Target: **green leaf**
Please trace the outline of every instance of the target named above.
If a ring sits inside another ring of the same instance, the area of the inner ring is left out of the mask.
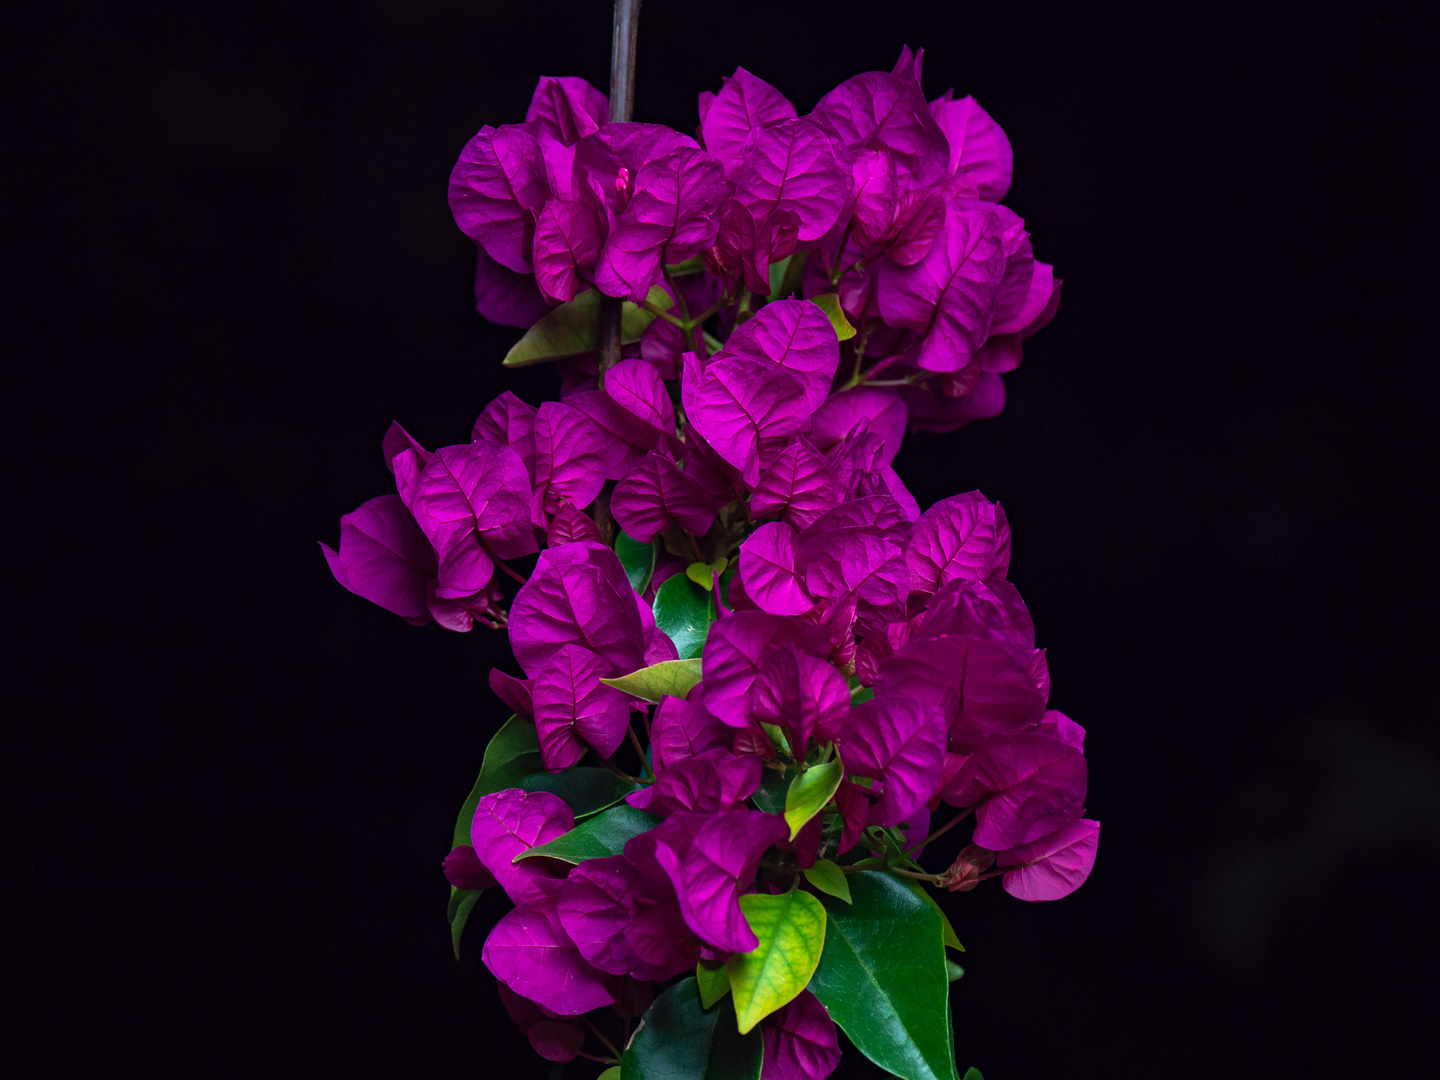
[[[689,276],[705,272],[704,261],[699,255],[683,262],[675,264],[667,264],[664,270],[672,277]]]
[[[522,778],[543,767],[534,725],[513,715],[501,727],[486,747],[479,776],[457,818],[451,848],[469,845],[472,821],[478,801],[485,795],[510,788],[520,787]]]
[[[713,336],[707,330],[703,334],[703,338],[708,352],[711,356],[723,349],[724,345],[721,341]]]
[[[514,857],[512,863],[528,857],[543,856],[574,864],[590,859],[621,854],[626,841],[655,827],[661,819],[625,804],[619,804],[588,818],[563,835],[546,843],[529,848]]]
[[[811,886],[821,892],[838,898],[849,904],[853,903],[846,877],[838,865],[829,860],[820,859],[811,867],[802,872]]]
[[[905,878],[901,881],[938,913],[942,921],[943,936],[944,944],[961,952],[966,951],[961,943],[946,914],[937,901],[924,887],[920,882],[909,878]]]
[[[856,333],[856,329],[848,320],[842,309],[838,295],[831,293],[810,298],[811,302],[817,306],[826,314],[837,334],[837,338],[842,341],[854,337]]]
[[[848,1037],[872,1062],[905,1080],[958,1080],[951,1044],[947,978],[941,922],[933,909],[891,875],[863,871],[850,876],[853,907],[832,898],[822,900],[828,916],[823,956],[809,987]]]
[[[685,699],[692,688],[701,681],[701,660],[697,658],[661,662],[617,678],[603,678],[599,681],[633,697],[656,703],[665,695]]]
[[[727,1003],[714,1010],[715,1022],[706,1063],[705,1080],[760,1080],[764,1044],[761,1030],[752,1030],[745,1034],[738,1032],[736,1010]]]
[[[514,368],[594,351],[599,347],[600,292],[592,289],[551,310],[530,328],[510,350],[503,361],[504,366]],[[621,333],[622,343],[637,342],[656,315],[627,300],[622,306]],[[650,304],[667,311],[673,302],[664,288],[658,285],[651,289],[647,299]]]
[[[963,1080],[983,1080],[983,1076],[978,1068],[970,1067],[965,1074]]]
[[[688,977],[657,996],[622,1057],[621,1069],[624,1080],[759,1080],[763,1050],[763,1037],[758,1030],[742,1036],[738,1031],[734,1011],[728,1004],[707,1009],[701,1005],[696,979]]]
[[[963,967],[946,956],[946,966],[948,981],[952,983],[963,977],[965,973]]]
[[[750,796],[756,808],[766,813],[777,814],[783,813],[788,789],[790,782],[786,773],[765,767],[762,771],[761,786]]]
[[[653,606],[657,627],[669,636],[676,646],[680,660],[700,657],[715,612],[710,594],[685,576],[677,574],[665,580],[657,590]]]
[[[716,578],[724,572],[729,563],[728,559],[723,557],[712,564],[708,564],[701,562],[695,562],[688,565],[685,572],[686,576],[708,592],[713,590]]]
[[[718,1001],[731,991],[727,968],[724,961],[709,961],[701,959],[697,964],[695,977],[702,1007],[708,1010]]]
[[[770,301],[788,298],[799,290],[803,270],[809,255],[809,249],[804,249],[794,253],[785,259],[770,265],[769,269]]]
[[[620,1080],[622,1073],[621,1066],[610,1066],[601,1072],[596,1080]],[[556,1066],[551,1068],[557,1068],[560,1066]]]
[[[819,965],[826,936],[826,911],[811,893],[793,889],[781,895],[750,894],[739,898],[742,910],[751,928],[759,939],[758,947],[747,953],[730,955],[727,965],[740,1033],[750,1032],[760,1020],[786,1005],[804,989]]]
[[[457,889],[452,888],[452,893],[447,911],[447,918],[451,927],[452,945],[456,959],[460,960],[460,943],[464,928],[471,912],[483,890]]]
[[[794,840],[803,826],[825,807],[835,794],[843,776],[843,767],[839,759],[810,767],[795,777],[786,793],[784,816],[790,828],[790,840]]]
[[[656,545],[653,539],[649,544],[642,543],[622,531],[617,531],[614,548],[630,583],[637,594],[643,594],[652,574],[656,558]]]
[[[788,756],[794,756],[785,731],[778,725],[761,721],[760,726],[774,747]]]
[[[607,769],[594,767],[574,767],[559,773],[535,772],[524,777],[515,785],[529,792],[546,791],[556,794],[570,807],[577,821],[610,807],[632,792],[640,790],[645,785],[633,784],[623,780]]]

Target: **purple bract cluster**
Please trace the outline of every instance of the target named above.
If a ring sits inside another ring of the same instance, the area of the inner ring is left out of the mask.
[[[606,370],[593,350],[561,354],[562,397],[533,406],[506,392],[484,408],[467,442],[430,451],[394,425],[383,445],[397,488],[342,518],[340,551],[324,550],[341,584],[414,623],[505,628],[524,678],[493,671],[491,687],[533,729],[545,770],[560,773],[588,759],[609,762],[634,739],[639,786],[626,801],[657,820],[611,855],[569,863],[517,855],[570,833],[577,816],[558,794],[509,788],[479,798],[470,837],[445,863],[458,889],[502,888],[516,906],[492,929],[483,951],[513,1016],[545,1058],[568,1061],[585,1039],[574,1018],[605,1007],[631,1018],[645,1013],[657,982],[757,947],[740,896],[783,891],[816,862],[877,858],[898,837],[906,860],[918,859],[942,804],[973,816],[973,840],[935,883],[966,891],[990,875],[1021,900],[1056,900],[1081,885],[1095,860],[1099,823],[1085,819],[1084,729],[1049,706],[1050,678],[1025,605],[1009,581],[1010,533],[1002,508],[975,492],[945,499],[922,512],[892,466],[907,427],[943,431],[998,412],[1023,339],[1054,316],[1061,284],[1034,254],[1020,218],[999,203],[1011,181],[1011,147],[997,124],[970,98],[923,99],[919,56],[906,50],[893,72],[868,72],[843,82],[803,118],[777,90],[742,69],[701,99],[698,140],[656,125],[608,123],[606,97],[579,79],[543,78],[523,124],[483,129],[466,147],[450,179],[455,220],[478,245],[477,306],[491,320],[526,328],[590,290],[628,301],[651,320]],[[657,594],[669,579],[689,576],[714,599],[692,685],[652,703],[606,682],[682,659],[674,632],[657,623]],[[821,1080],[839,1061],[835,1027],[817,998],[804,991],[764,1019],[766,1080]],[[834,795],[796,833],[754,799],[765,783],[833,760],[844,764]],[[614,549],[618,534],[656,553],[640,590]]]

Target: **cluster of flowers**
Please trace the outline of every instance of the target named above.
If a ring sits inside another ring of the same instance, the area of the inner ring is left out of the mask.
[[[513,1016],[545,1058],[567,1061],[583,1050],[582,1018],[600,1008],[636,1018],[651,1005],[654,984],[758,948],[741,896],[791,891],[823,862],[840,874],[880,872],[966,891],[991,875],[1022,900],[1056,900],[1083,883],[1095,859],[1099,823],[1085,819],[1084,730],[1051,709],[1045,654],[1008,572],[1011,536],[1002,509],[974,491],[921,511],[892,466],[907,426],[943,429],[998,411],[1023,338],[1052,316],[1060,290],[1015,215],[998,204],[1011,177],[1008,141],[972,99],[923,101],[917,56],[906,51],[896,69],[847,80],[804,118],[771,86],[742,70],[701,101],[700,143],[656,125],[606,123],[605,97],[578,79],[542,79],[524,124],[484,130],[467,146],[451,180],[456,221],[480,246],[477,294],[482,314],[526,327],[590,289],[628,299],[653,320],[616,365],[602,370],[594,353],[565,356],[562,398],[534,407],[505,392],[482,411],[468,443],[429,451],[394,425],[383,446],[398,489],[343,517],[340,550],[323,549],[340,583],[413,623],[505,627],[524,679],[493,671],[490,686],[532,730],[544,770],[560,774],[591,756],[624,778],[626,836],[605,854],[566,861],[527,853],[573,833],[577,813],[560,795],[527,784],[484,793],[445,873],[457,890],[501,887],[516,906],[491,930],[482,954]],[[803,981],[762,1017],[765,1080],[822,1080],[839,1061],[835,1022]],[[944,873],[928,874],[916,861],[928,839],[973,815],[974,838]],[[702,596],[708,614],[679,633],[660,613],[660,597],[678,586]],[[640,575],[615,552],[616,540],[647,553]],[[961,810],[934,834],[929,820],[942,804]],[[616,762],[628,740],[634,776]]]

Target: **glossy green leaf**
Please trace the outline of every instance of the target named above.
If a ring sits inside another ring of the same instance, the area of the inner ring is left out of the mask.
[[[741,909],[760,943],[749,953],[732,954],[726,961],[740,1033],[750,1032],[760,1020],[791,1002],[807,985],[819,964],[826,937],[826,910],[813,894],[794,889],[781,895],[751,894],[740,897]]]
[[[738,1031],[736,1011],[729,1002],[724,1002],[714,1009],[715,1023],[711,1038],[704,1080],[760,1080],[764,1045],[762,1033],[756,1028],[743,1035]]]
[[[838,295],[832,293],[810,298],[810,300],[824,312],[835,330],[839,340],[846,340],[855,336],[857,330],[848,320],[841,306]]]
[[[811,867],[802,872],[811,886],[819,891],[842,900],[848,904],[853,903],[846,876],[837,864],[827,859],[820,859]]]
[[[643,594],[652,575],[656,557],[656,545],[653,540],[648,544],[642,543],[622,531],[617,531],[615,540],[614,549],[633,589],[639,594]]]
[[[943,939],[945,945],[961,952],[966,951],[960,942],[956,933],[946,914],[934,896],[918,881],[908,878],[902,878],[902,883],[906,885],[939,914],[942,921]]]
[[[849,876],[853,907],[829,896],[822,901],[828,915],[824,953],[809,987],[849,1038],[872,1062],[905,1080],[958,1080],[951,1044],[948,986],[941,921],[936,911],[890,874],[863,871]]]
[[[546,843],[529,848],[514,857],[513,863],[525,858],[539,856],[548,857],[574,864],[590,859],[621,854],[626,841],[655,827],[661,819],[622,803],[594,815],[578,823],[572,830]]]
[[[595,351],[599,348],[600,293],[592,289],[551,310],[532,326],[504,357],[504,366],[513,368]],[[656,315],[627,300],[622,306],[621,333],[622,343],[637,342]],[[670,295],[658,284],[651,289],[647,299],[650,304],[667,311],[672,303]]]
[[[664,581],[656,592],[653,608],[657,626],[675,643],[680,660],[700,657],[714,614],[713,602],[709,593],[683,575],[677,574]]]
[[[810,253],[809,249],[803,249],[793,253],[790,257],[770,265],[769,269],[770,301],[785,299],[797,293],[800,288],[803,271]]]
[[[784,815],[790,830],[789,839],[793,841],[803,826],[824,808],[834,796],[843,777],[843,767],[839,759],[813,766],[796,776],[790,785],[786,795]]]
[[[475,810],[481,797],[494,792],[521,786],[521,780],[527,775],[543,768],[534,724],[512,715],[501,727],[486,747],[479,776],[457,818],[451,848],[469,845],[471,828]]]
[[[471,912],[483,890],[457,889],[453,888],[447,912],[447,918],[451,927],[452,945],[456,959],[460,960],[460,943],[465,926]]]
[[[697,964],[695,977],[702,1007],[708,1009],[730,992],[728,972],[724,961],[710,961],[702,959]]]
[[[762,772],[760,787],[750,796],[756,808],[766,813],[783,814],[791,773],[765,767]]]
[[[640,790],[644,785],[628,783],[605,768],[583,766],[567,769],[560,773],[536,772],[523,777],[516,786],[530,792],[547,791],[557,795],[570,807],[577,821],[590,816],[615,804],[632,792]]]
[[[610,1066],[600,1073],[597,1080],[620,1080],[622,1073],[621,1066]],[[556,1066],[551,1069],[558,1068],[560,1067]]]
[[[701,681],[701,659],[664,661],[617,678],[603,678],[599,681],[633,697],[656,703],[664,696],[686,698],[691,689]]]
[[[701,1005],[696,979],[687,977],[658,996],[643,1018],[642,1024],[623,1053],[621,1069],[624,1080],[759,1080],[763,1053],[763,1037],[758,1030],[742,1036],[738,1031],[734,1010],[727,1002],[707,1009]]]

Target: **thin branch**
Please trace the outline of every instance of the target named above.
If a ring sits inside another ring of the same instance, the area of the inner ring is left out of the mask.
[[[621,1055],[614,1045],[598,1028],[598,1027],[587,1018],[582,1017],[582,1020],[595,1036],[601,1041],[614,1057],[618,1059]]]
[[[641,745],[632,725],[627,723],[626,728],[626,732],[630,742],[636,753],[642,770],[646,767],[647,761],[646,755]]]
[[[916,850],[929,844],[969,816],[973,810],[973,807],[963,811],[951,819],[945,824],[920,841],[906,848],[907,852]]]
[[[615,0],[612,43],[610,97],[610,118],[612,122],[628,122],[632,119],[635,60],[640,0]],[[600,334],[597,382],[603,391],[606,372],[620,362],[621,354],[621,332],[622,302],[620,298],[602,297],[600,308]]]

